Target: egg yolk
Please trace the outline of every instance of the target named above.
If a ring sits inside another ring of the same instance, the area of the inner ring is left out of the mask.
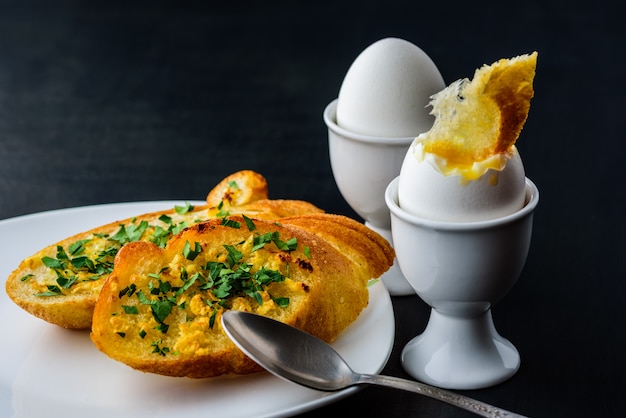
[[[427,151],[433,147],[427,147],[428,142],[424,141],[420,143],[420,137],[418,137],[418,143],[414,150],[414,154],[417,160],[422,162],[428,159],[444,176],[459,176],[461,183],[466,183],[481,177],[489,170],[502,171],[511,157],[516,150],[515,145],[507,152],[494,153],[481,160],[475,161],[473,159],[475,154],[468,152],[461,147],[457,148],[450,145],[442,147],[442,150],[436,149],[434,151]]]

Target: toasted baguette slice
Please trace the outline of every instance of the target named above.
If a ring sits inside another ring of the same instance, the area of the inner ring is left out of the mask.
[[[6,280],[6,292],[14,302],[28,312],[48,322],[67,328],[82,329],[91,327],[93,308],[104,281],[112,270],[115,255],[124,244],[134,241],[150,241],[162,246],[177,233],[185,227],[201,221],[223,217],[229,214],[248,214],[253,218],[274,219],[308,213],[317,213],[322,211],[308,202],[289,200],[268,200],[267,182],[264,177],[255,172],[246,170],[235,173],[222,180],[207,196],[205,205],[193,207],[189,206],[145,214],[107,224],[70,237],[49,246],[22,261]]]
[[[220,318],[224,311],[230,309],[254,312],[300,328],[330,343],[354,320],[368,304],[368,281],[381,275],[393,264],[394,252],[388,242],[357,221],[337,215],[316,214],[284,219],[277,222],[256,220],[251,223],[242,218],[232,217],[228,226],[219,221],[209,221],[192,226],[170,241],[164,249],[147,242],[137,242],[126,245],[118,254],[113,272],[106,281],[95,307],[91,337],[96,346],[108,356],[141,371],[173,376],[202,378],[231,373],[246,374],[262,370],[235,347],[222,330]]]
[[[502,59],[488,66],[486,65],[476,70],[472,80],[460,79],[431,97],[432,112],[435,120],[431,130],[420,135],[425,151],[443,157],[449,165],[470,166],[474,163],[483,161],[497,154],[509,153],[518,138],[529,113],[531,99],[534,95],[533,82],[536,70],[537,52],[508,59]]]

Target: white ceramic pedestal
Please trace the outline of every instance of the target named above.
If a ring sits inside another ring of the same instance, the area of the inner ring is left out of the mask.
[[[418,380],[430,383],[439,387],[459,389],[476,389],[491,386],[507,380],[516,373],[520,365],[520,357],[516,348],[507,340],[499,335],[494,327],[490,310],[476,317],[457,317],[442,314],[433,309],[427,326],[423,333],[411,340],[404,348],[402,354],[402,364],[406,371]]]

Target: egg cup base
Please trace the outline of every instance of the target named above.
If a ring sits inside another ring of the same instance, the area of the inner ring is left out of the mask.
[[[428,324],[424,332],[411,340],[402,351],[402,365],[406,372],[419,381],[443,388],[461,390],[473,390],[492,386],[510,379],[520,367],[520,355],[512,343],[499,335],[494,326],[490,309],[481,315],[473,317],[464,317],[445,315],[432,308]]]

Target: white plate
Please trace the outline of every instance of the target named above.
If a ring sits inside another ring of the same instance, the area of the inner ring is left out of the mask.
[[[356,388],[333,393],[311,390],[285,381],[267,373],[252,375],[198,380],[168,377],[138,372],[105,356],[92,345],[87,331],[66,330],[49,324],[30,315],[19,308],[1,290],[0,295],[0,312],[3,339],[0,354],[0,416],[17,418],[30,417],[127,417],[131,418],[183,416],[191,418],[196,417],[218,416],[231,418],[248,417],[288,416],[316,408],[352,394]],[[0,221],[0,235],[4,240],[0,261],[0,277],[6,278],[19,262],[44,247],[71,235],[105,223],[148,212],[171,208],[183,202],[163,201],[111,204],[59,210],[23,216]],[[380,373],[389,358],[394,340],[394,317],[390,296],[380,281],[370,288],[370,304],[354,323],[332,344],[356,371],[367,373]]]

